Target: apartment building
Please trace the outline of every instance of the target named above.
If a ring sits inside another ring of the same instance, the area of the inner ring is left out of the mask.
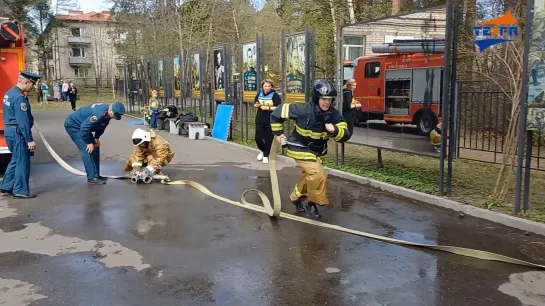
[[[62,26],[55,28],[51,34],[52,50],[48,62],[48,74],[50,80],[57,80],[63,78],[67,78],[78,83],[80,87],[90,86],[111,87],[116,77],[121,77],[123,73],[123,63],[116,51],[115,46],[117,39],[114,29],[115,18],[107,11],[86,13],[72,10],[66,15],[55,15],[56,19],[62,21]]]

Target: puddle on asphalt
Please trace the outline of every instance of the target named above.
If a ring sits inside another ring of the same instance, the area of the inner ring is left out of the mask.
[[[506,294],[517,298],[522,304],[530,306],[545,306],[545,272],[533,271],[528,272],[511,274],[509,278],[509,282],[503,284],[499,286],[498,290]]]

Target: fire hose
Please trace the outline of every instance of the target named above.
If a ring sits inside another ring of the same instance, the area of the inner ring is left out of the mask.
[[[274,218],[283,218],[308,224],[373,239],[384,242],[400,245],[416,247],[437,250],[482,260],[503,262],[518,265],[542,269],[545,270],[545,265],[538,264],[486,251],[453,246],[425,244],[396,239],[351,229],[340,226],[281,212],[281,202],[280,193],[276,168],[276,156],[281,143],[275,140],[272,145],[269,157],[269,168],[273,197],[273,204],[270,200],[262,191],[255,189],[251,189],[247,190],[242,194],[240,202],[219,196],[211,191],[201,184],[197,182],[189,180],[179,180],[168,182],[162,181],[163,184],[170,185],[184,185],[192,187],[204,194],[221,201],[243,208],[266,214]],[[66,170],[76,175],[85,176],[86,174],[72,167],[61,158],[53,149],[49,144],[35,122],[34,126],[38,132],[45,146],[54,159]],[[264,205],[262,206],[251,203],[246,200],[246,196],[252,192],[258,195]],[[113,179],[132,179],[130,175],[123,176],[104,176]]]

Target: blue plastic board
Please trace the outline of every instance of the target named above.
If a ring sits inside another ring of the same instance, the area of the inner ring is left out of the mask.
[[[144,124],[144,120],[135,120],[127,122],[132,125],[142,125]]]
[[[217,107],[212,133],[212,138],[221,139],[219,140],[227,141],[233,110],[234,109],[233,105],[220,104]]]

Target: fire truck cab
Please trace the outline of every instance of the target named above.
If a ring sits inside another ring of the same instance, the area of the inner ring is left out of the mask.
[[[388,53],[390,54],[362,57],[355,60],[354,77],[358,83],[353,95],[362,105],[357,117],[359,123],[369,120],[383,120],[389,124],[403,123],[416,125],[419,133],[428,136],[440,120],[440,109],[442,94],[443,68],[443,49],[439,41],[420,40],[400,41],[395,40],[392,44],[373,46],[373,53]]]

